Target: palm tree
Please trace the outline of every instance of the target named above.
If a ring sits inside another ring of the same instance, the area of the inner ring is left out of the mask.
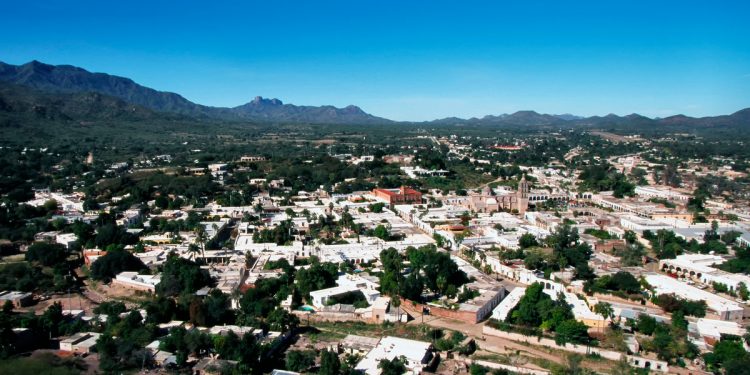
[[[613,308],[611,304],[607,302],[598,302],[594,307],[594,312],[602,316],[606,319],[609,319],[614,317],[614,312]]]
[[[399,296],[397,295],[395,295],[391,297],[391,304],[397,308],[397,318],[396,325],[397,323],[397,326],[400,321],[400,306],[401,302]]]
[[[207,235],[205,229],[203,225],[199,225],[196,231],[197,236],[197,240],[201,245],[201,249],[202,255],[205,261],[205,246],[207,239]]]
[[[200,249],[197,245],[193,244],[190,244],[188,247],[188,252],[191,256],[192,260],[195,261],[196,254],[200,253],[201,250]]]

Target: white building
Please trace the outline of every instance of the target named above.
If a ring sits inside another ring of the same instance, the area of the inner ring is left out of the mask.
[[[520,299],[525,295],[526,288],[522,287],[515,287],[495,308],[492,314],[492,318],[501,321],[505,321],[508,316],[510,312],[520,301]]]
[[[665,275],[651,273],[645,276],[647,282],[655,289],[657,294],[672,294],[678,297],[694,301],[705,301],[709,310],[718,315],[721,320],[736,321],[741,321],[743,317],[744,308],[738,304],[732,301],[698,288],[688,285],[673,278]]]
[[[732,335],[741,337],[747,333],[746,329],[736,322],[701,318],[700,317],[695,324],[696,333],[709,343],[717,342],[720,341],[722,335]]]
[[[160,275],[151,275],[139,274],[136,272],[122,272],[113,280],[113,284],[117,284],[128,288],[147,291],[155,291],[155,287],[160,281]]]
[[[360,288],[355,285],[346,285],[342,286],[338,286],[310,292],[310,294],[312,301],[312,305],[317,308],[325,308],[330,298],[354,292],[362,292],[369,304],[374,303],[376,299],[380,296],[380,292],[374,289]]]
[[[313,306],[320,308],[326,307],[329,298],[352,292],[360,291],[365,297],[368,303],[372,305],[380,297],[379,284],[358,275],[345,274],[338,277],[336,287],[318,290],[310,293]]]
[[[747,275],[731,273],[712,267],[725,262],[725,259],[717,255],[703,254],[684,254],[678,256],[674,259],[666,259],[660,260],[659,264],[662,271],[672,273],[684,277],[688,277],[704,284],[711,285],[714,283],[725,285],[730,291],[734,291],[738,290],[740,283],[744,283],[747,288],[750,288],[750,279]]]
[[[689,200],[690,196],[686,194],[679,192],[667,187],[643,186],[636,186],[635,191],[637,195],[649,198],[658,198],[683,201],[687,202]]]
[[[384,359],[389,360],[402,357],[406,360],[407,373],[416,375],[421,373],[428,364],[432,358],[431,343],[387,336],[382,338],[375,348],[369,351],[361,361],[356,365],[355,369],[369,375],[378,375],[382,372],[378,367],[379,362]]]
[[[89,353],[93,350],[100,335],[99,333],[91,332],[80,332],[66,339],[60,341],[59,346],[60,350],[63,351],[75,353]]]
[[[661,229],[671,229],[673,225],[670,225],[664,222],[638,216],[634,215],[625,215],[620,218],[620,224],[622,228],[633,231],[638,233],[642,233],[647,230],[655,232]]]

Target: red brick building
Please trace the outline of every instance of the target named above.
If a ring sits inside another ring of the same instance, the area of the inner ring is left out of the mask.
[[[419,191],[403,186],[398,189],[374,189],[373,192],[374,195],[385,200],[389,206],[401,204],[422,204],[422,195]]]

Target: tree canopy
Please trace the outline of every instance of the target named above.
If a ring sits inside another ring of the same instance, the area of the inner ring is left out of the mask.
[[[105,255],[98,258],[91,264],[91,276],[93,279],[108,282],[118,274],[125,271],[141,271],[147,269],[143,262],[128,251],[119,248],[112,251],[108,251]]]

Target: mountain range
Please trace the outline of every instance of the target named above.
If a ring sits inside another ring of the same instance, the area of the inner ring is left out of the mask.
[[[197,104],[175,93],[160,91],[140,85],[128,78],[101,73],[93,73],[81,68],[69,65],[50,65],[35,60],[22,65],[13,65],[0,62],[0,112],[21,112],[49,118],[78,120],[112,118],[145,119],[157,117],[175,119],[184,118],[281,123],[330,124],[388,124],[397,122],[372,115],[353,105],[342,108],[331,106],[300,106],[284,103],[278,99],[269,99],[258,96],[246,104],[235,107],[214,107]],[[673,125],[690,127],[721,126],[731,126],[750,127],[750,108],[728,115],[696,118],[680,115],[657,119],[635,114],[624,116],[613,115],[585,117],[569,114],[553,115],[527,111],[465,119],[453,117],[418,123],[428,125],[527,126],[567,126],[606,127]]]
[[[366,113],[358,107],[352,105],[342,108],[330,106],[299,106],[283,103],[277,99],[265,99],[259,96],[245,104],[231,108],[206,106],[194,103],[175,93],[159,91],[137,84],[132,79],[101,73],[93,73],[78,67],[67,65],[50,65],[35,61],[20,65],[13,65],[0,62],[0,81],[51,93],[65,94],[87,92],[110,96],[153,111],[171,113],[197,117],[213,118],[229,120],[241,120],[297,123],[317,123],[352,124],[387,123],[391,120],[376,117]]]

